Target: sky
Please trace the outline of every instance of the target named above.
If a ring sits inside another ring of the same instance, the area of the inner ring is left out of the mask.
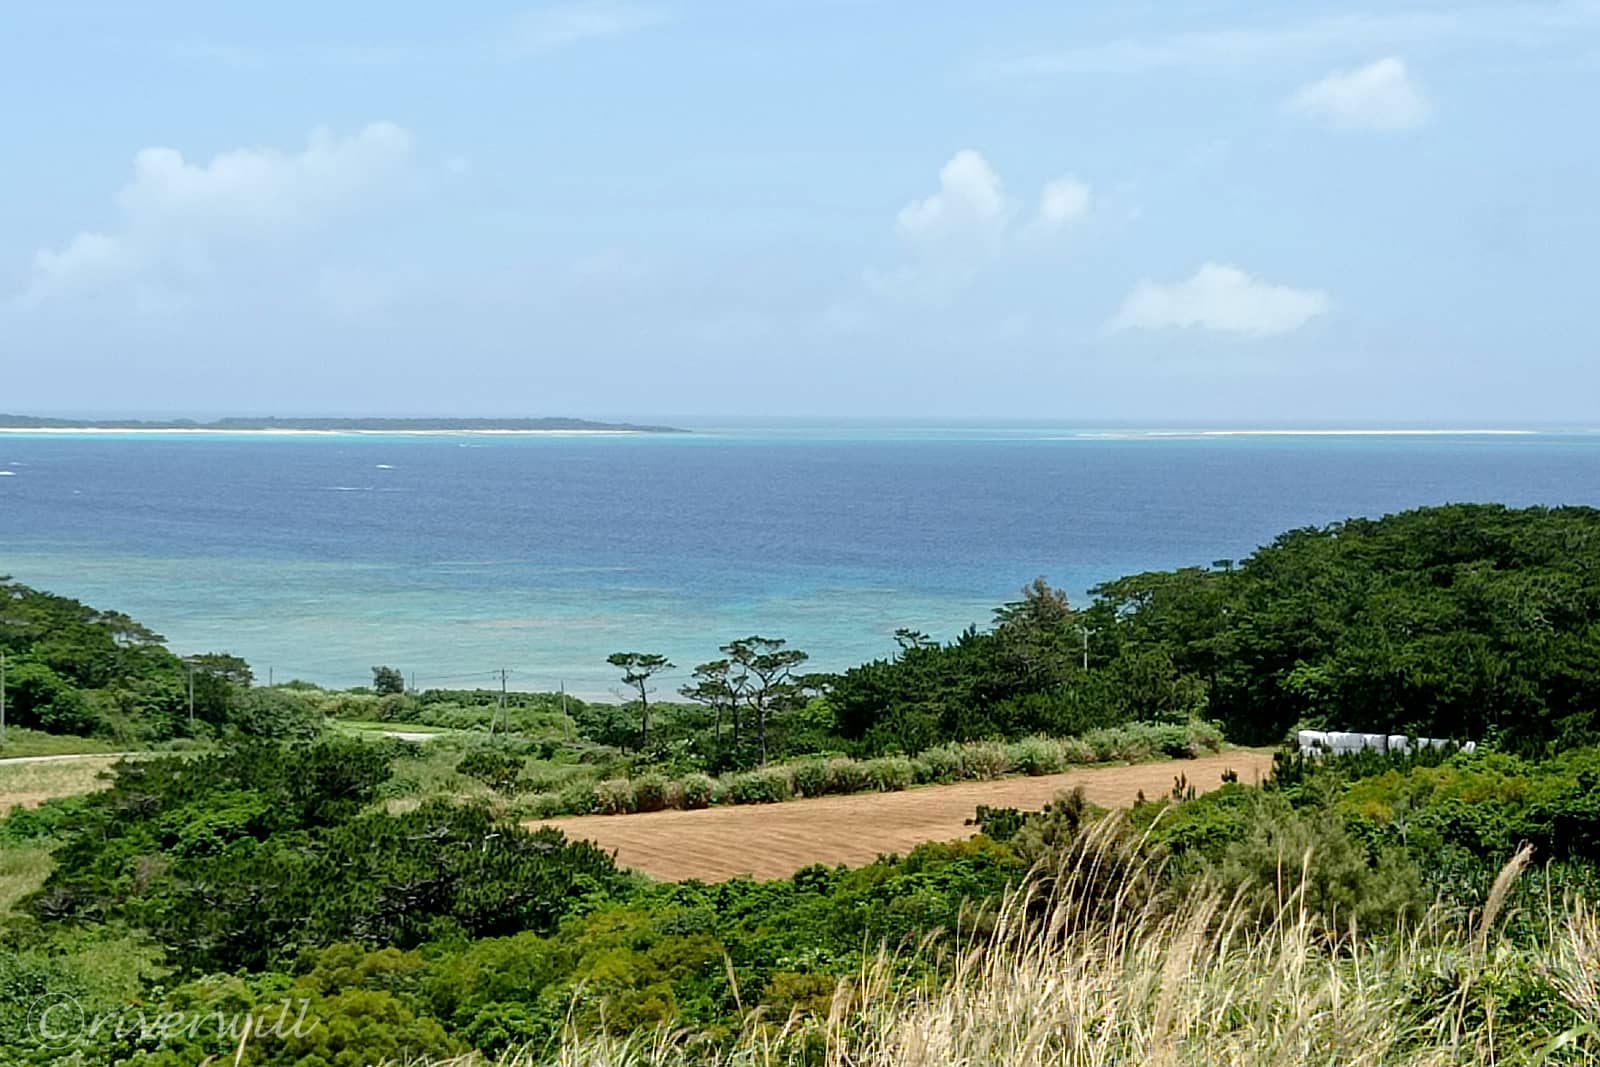
[[[265,414],[871,416],[1217,423],[1600,423],[1596,302],[1600,295],[1600,2],[1261,4],[1141,0],[1096,4],[856,0],[595,0],[542,4],[86,2],[7,4],[0,67],[0,411],[90,415]]]

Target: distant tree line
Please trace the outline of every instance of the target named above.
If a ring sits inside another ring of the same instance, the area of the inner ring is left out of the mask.
[[[1297,727],[1496,741],[1523,752],[1600,740],[1600,511],[1582,507],[1510,509],[1499,505],[1452,505],[1287,532],[1243,560],[1126,576],[1097,586],[1083,608],[1041,579],[996,611],[993,623],[944,643],[901,629],[897,654],[828,675],[804,672],[809,656],[778,638],[754,635],[727,642],[718,657],[696,665],[672,702],[653,700],[653,685],[675,665],[656,652],[623,651],[608,658],[633,699],[622,705],[560,703],[560,721],[592,742],[717,772],[828,750],[863,756],[916,752],[953,741],[1072,735],[1125,723],[1215,719],[1236,742],[1276,743]],[[156,634],[126,616],[0,579],[0,646],[7,668],[7,722],[56,733],[101,734],[137,741],[196,735],[309,736],[320,727],[323,711],[288,687],[257,688],[247,663],[224,652],[179,659]],[[377,666],[373,680],[380,716],[398,722],[426,701],[407,692],[400,670]]]
[[[1032,733],[1068,734],[1129,719],[1166,720],[1200,714],[1220,721],[1234,741],[1276,744],[1296,726],[1482,740],[1490,737],[1520,751],[1600,741],[1600,511],[1585,507],[1511,509],[1497,505],[1451,505],[1291,531],[1241,561],[1132,575],[1098,586],[1088,607],[1075,611],[1041,580],[997,613],[995,626],[940,644],[903,632],[898,656],[856,667],[830,679],[827,692],[839,734],[871,751],[916,750],[944,741]]]

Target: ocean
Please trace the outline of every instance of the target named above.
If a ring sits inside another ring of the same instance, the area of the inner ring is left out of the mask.
[[[485,685],[504,667],[514,687],[606,698],[620,688],[605,655],[621,650],[665,653],[680,667],[662,680],[663,696],[728,640],[752,634],[784,638],[829,670],[892,653],[898,626],[950,639],[1042,574],[1081,603],[1096,583],[1128,573],[1239,558],[1286,529],[1450,501],[1600,505],[1600,433],[1171,434],[1063,427],[860,425],[693,426],[686,436],[511,435],[0,433],[0,575],[130,614],[165,635],[177,652],[229,651],[249,659],[261,680],[300,678],[338,687],[367,683],[373,664],[395,665],[420,687]]]

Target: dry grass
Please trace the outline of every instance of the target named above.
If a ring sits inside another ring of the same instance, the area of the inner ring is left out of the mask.
[[[1141,903],[1136,846],[1101,828],[1059,879],[1060,892],[1047,906],[1023,889],[998,911],[993,935],[979,945],[955,946],[948,978],[934,987],[901,984],[891,961],[880,959],[840,985],[827,1019],[754,1020],[732,1047],[705,1047],[686,1034],[663,1031],[622,1038],[574,1032],[554,1054],[527,1051],[492,1060],[462,1057],[452,1067],[646,1067],[818,1065],[822,1067],[1443,1067],[1547,1067],[1600,1063],[1600,1009],[1595,976],[1600,965],[1600,921],[1581,903],[1571,910],[1545,950],[1517,948],[1499,936],[1491,909],[1468,925],[1450,925],[1437,912],[1416,929],[1372,939],[1350,933],[1330,943],[1322,923],[1302,909],[1298,891],[1282,902],[1276,921],[1263,928],[1249,921],[1231,898],[1200,895],[1170,912]],[[1493,976],[1514,959],[1565,1003],[1556,1031],[1545,1032],[1497,1002]],[[1446,981],[1426,1009],[1416,999],[1423,978]]]
[[[979,805],[1039,809],[1062,791],[1082,786],[1089,801],[1105,807],[1129,807],[1141,792],[1153,799],[1167,794],[1180,774],[1200,792],[1220,786],[1223,772],[1232,769],[1244,783],[1263,779],[1273,766],[1271,754],[1242,750],[1198,759],[1078,770],[1056,775],[922,787],[902,792],[854,794],[781,803],[627,815],[571,817],[527,824],[555,826],[576,840],[591,840],[617,855],[618,862],[663,879],[718,881],[741,875],[781,879],[812,863],[858,865],[873,862],[880,854],[905,852],[923,842],[961,839],[975,832],[967,823]]]
[[[54,757],[31,760],[0,761],[0,814],[15,807],[35,807],[49,799],[93,792],[106,787],[108,782],[100,776],[122,757],[113,755],[97,755],[78,757]]]

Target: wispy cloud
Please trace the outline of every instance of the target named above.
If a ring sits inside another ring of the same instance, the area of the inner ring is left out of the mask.
[[[166,44],[166,53],[175,60],[249,69],[273,66],[296,66],[342,68],[370,68],[438,61],[478,60],[490,55],[510,59],[534,57],[593,40],[620,36],[646,30],[669,21],[667,13],[660,8],[603,0],[580,1],[528,9],[496,24],[426,41],[396,41],[292,42],[274,45],[259,45],[207,39],[186,39]]]
[[[1453,10],[1392,10],[1326,15],[1272,25],[1245,26],[1123,38],[1067,48],[1025,51],[979,63],[974,72],[982,78],[1020,78],[1083,74],[1141,74],[1163,69],[1242,69],[1265,61],[1298,62],[1336,50],[1389,50],[1416,43],[1433,45],[1480,41],[1509,47],[1538,45],[1576,29],[1600,27],[1600,3],[1591,0],[1564,3],[1485,6]]]
[[[1299,90],[1284,105],[1290,113],[1329,124],[1339,129],[1396,132],[1415,128],[1426,122],[1432,108],[1402,59],[1390,56],[1354,70],[1337,70]]]
[[[1250,336],[1261,337],[1290,332],[1329,310],[1328,294],[1318,290],[1305,290],[1269,283],[1230,265],[1206,262],[1189,279],[1165,285],[1144,279],[1129,293],[1115,317],[1107,324],[1108,333],[1134,329],[1150,330],[1195,327]]]
[[[654,8],[594,0],[587,2],[565,4],[528,11],[516,17],[499,42],[501,53],[512,56],[536,55],[592,39],[619,36],[655,27],[666,20],[664,12]]]

